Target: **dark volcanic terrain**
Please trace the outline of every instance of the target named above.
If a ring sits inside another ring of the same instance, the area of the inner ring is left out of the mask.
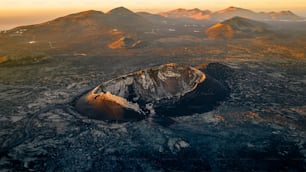
[[[0,169],[6,171],[306,171],[306,49],[306,21],[290,12],[268,13],[255,13],[249,10],[233,7],[217,12],[196,9],[192,10],[176,10],[159,15],[146,13],[136,13],[121,7],[106,13],[95,11],[89,11],[73,14],[40,24],[20,27],[0,32]],[[103,82],[124,74],[166,63],[184,64],[201,68],[211,66],[208,70],[212,76],[229,87],[231,94],[210,112],[181,116],[179,110],[174,117],[155,120],[145,119],[140,121],[120,123],[89,119],[76,111],[75,102],[82,95]],[[229,39],[211,39],[210,29],[222,24],[227,27],[216,31],[219,35],[227,35],[230,29],[232,35]]]

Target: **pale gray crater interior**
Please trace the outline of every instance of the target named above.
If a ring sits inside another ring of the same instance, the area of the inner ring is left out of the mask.
[[[226,85],[210,76],[202,71],[193,67],[179,64],[170,63],[149,68],[124,75],[118,77],[102,83],[81,97],[76,103],[76,108],[81,114],[93,119],[123,121],[138,120],[154,116],[167,116],[190,115],[211,110],[218,102],[226,97],[229,92]]]

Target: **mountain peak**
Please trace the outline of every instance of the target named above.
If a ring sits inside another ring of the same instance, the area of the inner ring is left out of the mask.
[[[237,7],[231,6],[227,8],[216,12],[217,13],[223,14],[223,13],[238,12],[251,12],[251,10],[241,8]]]
[[[119,15],[132,14],[130,13],[134,14],[135,13],[130,10],[124,7],[118,7],[116,8],[115,8],[109,11],[107,14],[115,14]]]
[[[88,11],[84,11],[76,13],[74,13],[63,17],[79,17],[84,16],[82,17],[87,16],[94,15],[98,15],[105,14],[103,12],[94,10],[86,10]]]
[[[170,13],[177,13],[186,12],[187,10],[183,8],[177,8],[179,9],[175,9],[171,11],[168,12]]]
[[[160,15],[164,17],[177,18],[188,18],[195,19],[199,20],[208,19],[211,12],[208,10],[203,11],[197,8],[191,9],[187,9],[179,8],[171,11],[160,13]]]
[[[209,39],[215,40],[218,39],[227,39],[238,38],[251,37],[255,37],[259,35],[263,35],[270,32],[267,29],[265,24],[260,22],[249,19],[242,17],[234,17],[232,18],[224,21],[220,23],[218,23],[208,28],[205,32]]]
[[[302,18],[298,16],[292,12],[288,10],[286,11],[274,12],[270,12],[269,15],[270,15],[272,19],[283,20],[298,20]]]
[[[138,14],[124,7],[120,7],[113,9],[107,13],[106,12],[107,20],[108,22],[116,25],[116,29],[117,28],[121,29],[121,31],[130,32],[135,32],[135,30],[140,31],[140,30],[143,31],[151,30],[151,23],[147,20]],[[137,27],[140,26],[142,27]]]
[[[238,7],[232,6],[229,7],[219,11],[228,12],[242,11],[249,11],[249,10]]]
[[[264,27],[265,25],[266,24],[253,20],[243,17],[236,16],[232,18],[224,21],[223,20],[222,24],[227,24],[234,28],[241,28],[254,27],[252,28],[256,27],[261,26],[259,27]]]
[[[242,9],[237,7],[231,6],[226,9],[231,10],[235,10]]]
[[[202,11],[198,8],[193,8],[195,9],[190,9],[193,11]]]
[[[93,14],[100,14],[104,12],[93,10],[86,10],[88,11],[79,12],[78,14],[88,15]]]
[[[213,13],[212,18],[215,20],[226,20],[236,16],[239,16],[247,18],[255,18],[257,14],[254,12],[250,10],[237,7],[231,6],[227,8],[222,10],[217,11]]]
[[[289,10],[285,11],[281,11],[278,13],[285,15],[296,15],[294,13]]]
[[[65,22],[78,21],[82,20],[86,18],[89,19],[89,18],[92,19],[100,18],[104,17],[105,14],[103,12],[99,11],[91,10],[87,10],[89,11],[85,11],[76,13],[61,17],[55,19],[51,21],[46,22],[48,23],[53,22],[53,23],[60,22]]]

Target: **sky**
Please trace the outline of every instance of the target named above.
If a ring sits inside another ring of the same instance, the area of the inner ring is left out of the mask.
[[[290,10],[301,16],[306,16],[306,0],[230,0],[167,0],[92,0],[21,0],[0,0],[0,30],[2,28],[6,29],[18,25],[37,23],[48,20],[75,12],[78,12],[92,9],[106,12],[116,7],[123,6],[134,11],[145,11],[155,13],[180,8],[186,8],[188,9],[193,8],[208,9],[212,11],[220,10],[232,6],[250,9],[257,12],[262,11],[266,12],[271,11]]]

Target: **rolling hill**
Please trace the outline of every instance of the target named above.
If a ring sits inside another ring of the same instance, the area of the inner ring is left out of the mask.
[[[121,30],[128,32],[139,32],[150,31],[153,26],[153,24],[140,15],[131,11],[130,10],[123,7],[119,7],[112,10],[107,13],[106,14],[108,23],[112,24],[113,27],[116,27]]]
[[[239,17],[235,17],[230,19],[223,22],[212,25],[212,26],[205,30],[205,32],[208,38],[212,40],[228,39],[239,38],[250,38],[269,33],[271,33],[268,29],[266,24],[256,21],[245,18]]]
[[[221,21],[229,19],[237,16],[247,18],[253,19],[258,17],[257,13],[254,12],[250,10],[236,7],[228,7],[228,8],[221,10],[215,12],[211,14],[212,21],[213,20],[221,20]]]

